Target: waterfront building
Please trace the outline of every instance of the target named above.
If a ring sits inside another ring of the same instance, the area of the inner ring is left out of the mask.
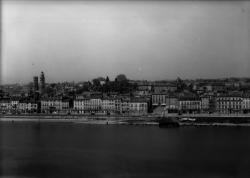
[[[41,112],[44,113],[68,113],[69,111],[69,100],[64,100],[60,98],[50,98],[46,99],[42,99],[41,102]]]
[[[206,92],[202,95],[200,95],[201,101],[202,103],[201,110],[202,108],[202,112],[207,112],[211,113],[216,112],[216,98],[217,94],[216,92],[208,91]],[[208,101],[208,105],[207,107],[207,103]]]
[[[117,99],[110,98],[106,98],[102,100],[101,104],[101,108],[103,112],[111,114],[111,113],[115,113],[117,111],[116,102],[117,104]]]
[[[25,101],[27,102],[19,102],[17,109],[18,112],[21,113],[33,113],[38,111],[38,104],[33,102]]]
[[[38,107],[37,103],[32,102],[28,100],[25,101],[17,99],[11,98],[13,99],[2,99],[0,102],[0,112],[5,113],[25,113],[29,112],[29,113],[33,112],[37,112]]]
[[[125,113],[129,114],[130,108],[130,99],[122,99],[120,103],[120,106],[118,112],[122,114],[127,114]]]
[[[138,115],[142,115],[147,113],[148,109],[148,105],[147,100],[146,100],[142,98],[132,98],[128,105],[129,106],[128,110],[129,108],[129,113],[131,114]]]
[[[18,111],[22,113],[26,113],[27,111],[27,103],[25,103],[21,102],[20,104],[19,102]]]
[[[242,103],[242,99],[241,95],[237,94],[227,94],[223,95],[217,96],[216,101],[216,110],[218,113],[227,114],[232,114],[241,113]]]
[[[12,108],[11,101],[8,99],[1,99],[0,102],[0,112],[2,113],[6,113],[10,112]]]
[[[166,106],[166,99],[168,96],[168,94],[166,93],[153,93],[152,96],[152,105],[155,106]]]
[[[250,113],[250,94],[245,94],[244,96],[243,94],[242,103],[242,109],[243,113]]]
[[[16,107],[19,103],[19,99],[11,99],[11,105],[12,107]]]
[[[179,100],[177,96],[175,95],[169,95],[166,97],[166,101],[165,110],[169,111],[167,112],[169,113],[174,113],[179,111]]]
[[[107,97],[102,99],[96,98],[82,99],[74,100],[74,109],[75,113],[77,113],[81,114],[85,113],[110,114],[116,114],[114,113],[121,114],[134,114],[139,115],[144,114],[148,112],[148,104],[146,99],[138,98],[115,98]]]
[[[72,106],[70,108],[70,100],[68,99],[62,99],[61,101],[62,105],[61,103],[62,107],[61,112],[64,113],[70,113],[70,109]]]
[[[10,101],[11,109],[10,107],[11,112],[17,112],[18,108],[19,100],[19,98],[13,97],[15,98],[11,98]]]
[[[204,112],[209,112],[209,111],[210,107],[209,109],[210,103],[209,97],[205,96],[203,97],[201,97],[201,110],[204,114]]]
[[[200,98],[196,97],[187,96],[187,98],[185,95],[184,97],[180,97],[179,99],[180,107],[180,111],[184,113],[199,113],[201,110],[201,102]]]
[[[93,112],[97,112],[101,111],[101,106],[102,102],[100,98],[94,98],[90,99],[88,104],[90,104],[88,106],[91,113]]]
[[[179,102],[178,98],[175,94],[167,93],[153,93],[152,96],[152,105],[153,107],[162,106],[166,108],[167,110],[168,108],[168,112],[177,112],[177,111],[179,108]]]
[[[119,97],[117,97],[117,99],[115,101],[115,111],[116,113],[120,113],[121,111],[121,100],[123,100]]]
[[[74,100],[73,103],[73,107],[75,112],[78,113],[97,113],[101,111],[102,102],[101,99],[97,98],[93,98],[89,99],[82,99]]]
[[[77,97],[77,99],[73,101],[73,107],[74,109],[73,110],[77,113],[84,113],[85,109],[86,111],[85,104],[86,106],[85,101],[86,100],[88,100],[81,97]]]

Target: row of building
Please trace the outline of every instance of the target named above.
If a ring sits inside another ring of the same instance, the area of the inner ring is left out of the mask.
[[[127,99],[109,98],[104,99],[96,98],[92,98],[78,99],[71,101],[67,99],[53,98],[43,99],[39,102],[30,102],[24,101],[26,102],[15,100],[0,100],[0,111],[3,113],[36,113],[34,112],[44,113],[73,114],[128,114],[143,115],[148,113],[148,101],[144,99],[140,98]]]
[[[152,94],[152,106],[155,107],[161,106],[166,108],[167,110],[171,112],[192,113],[221,113],[225,114],[242,113],[249,113],[250,111],[250,95],[231,94],[215,96],[208,96],[210,95],[202,96],[178,96],[166,94]]]
[[[208,95],[204,96],[198,96],[194,95],[192,96],[162,93],[153,93],[150,98],[110,97],[102,98],[98,97],[82,98],[79,97],[73,100],[68,99],[56,98],[52,98],[42,99],[37,102],[33,102],[28,100],[8,99],[4,99],[0,100],[0,112],[3,113],[13,112],[22,113],[31,113],[35,112],[44,113],[66,113],[83,114],[87,113],[92,114],[98,113],[107,114],[137,114],[141,115],[146,114],[153,109],[161,107],[169,112],[184,113],[222,113],[226,114],[241,113],[250,113],[250,95],[229,94],[225,95],[213,96]]]
[[[8,100],[0,100],[0,109],[1,113],[14,113],[12,112],[19,113],[36,113],[38,110],[38,103],[29,101],[21,101],[14,99],[15,100],[10,100],[6,99]]]

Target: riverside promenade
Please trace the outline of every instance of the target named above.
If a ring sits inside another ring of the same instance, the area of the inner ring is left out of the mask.
[[[118,124],[141,125],[158,125],[159,121],[163,116],[160,114],[150,114],[137,116],[135,115],[86,115],[69,115],[47,114],[21,114],[15,115],[7,114],[9,115],[0,115],[0,121],[13,122],[25,122],[29,121],[34,122],[69,122],[74,123],[97,124]],[[167,113],[164,116],[165,118],[170,117],[174,117],[178,119],[180,123],[180,126],[250,126],[250,114],[190,114],[185,114],[179,115],[175,113]]]
[[[132,125],[130,124],[137,125],[158,125],[158,116],[152,115],[143,115],[139,116],[131,115],[108,115],[110,116],[104,115],[69,115],[47,114],[22,114],[14,115],[10,114],[6,115],[0,115],[0,121],[11,122],[68,122],[75,123],[96,124],[127,124]]]

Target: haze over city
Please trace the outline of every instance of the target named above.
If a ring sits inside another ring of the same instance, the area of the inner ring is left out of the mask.
[[[77,81],[90,80],[99,76],[109,76],[112,80],[118,73],[124,73],[130,79],[139,79],[154,80],[184,78],[206,78],[237,77],[250,77],[250,2],[246,1],[182,1],[178,2],[170,1],[97,1],[93,2],[83,1],[2,1],[2,61],[1,69],[2,83],[23,83],[31,81],[34,75],[39,75],[40,71],[45,71],[48,82],[61,81]]]

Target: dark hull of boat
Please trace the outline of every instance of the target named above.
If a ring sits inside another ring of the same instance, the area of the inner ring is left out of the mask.
[[[180,126],[180,124],[176,118],[166,117],[164,117],[160,119],[159,122],[159,127],[170,128],[176,128]]]

